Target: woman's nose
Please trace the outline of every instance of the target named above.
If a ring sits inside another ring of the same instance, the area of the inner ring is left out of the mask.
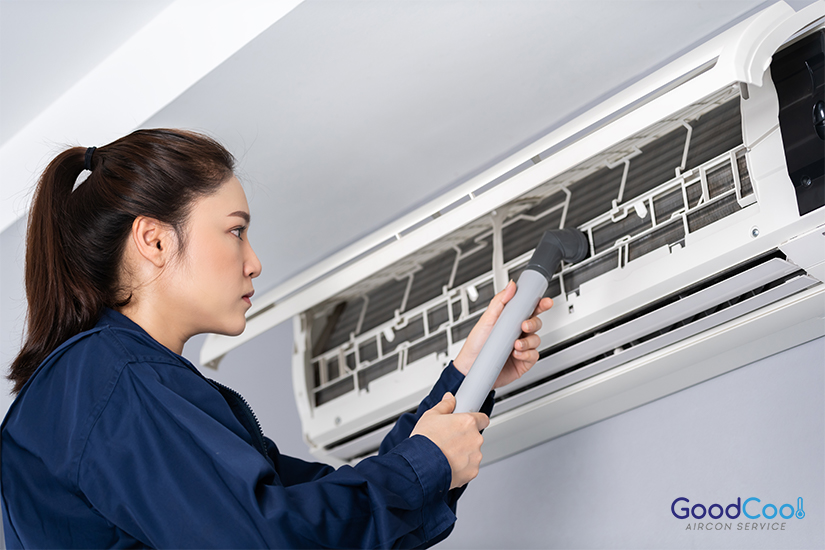
[[[250,244],[248,252],[248,257],[245,263],[245,274],[252,278],[258,277],[261,273],[262,269],[262,265]]]

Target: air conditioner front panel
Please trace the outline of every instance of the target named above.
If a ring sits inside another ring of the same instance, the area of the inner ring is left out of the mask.
[[[529,401],[557,390],[702,332],[819,284],[818,280],[806,275],[800,275],[759,292],[757,296],[747,297],[752,291],[736,296],[735,303],[722,302],[714,305],[702,312],[703,316],[698,319],[692,316],[675,320],[673,324],[658,331],[640,332],[612,350],[600,353],[578,351],[578,356],[573,352],[565,358],[550,354],[534,368],[535,374],[503,393],[494,414],[500,414]],[[583,341],[585,345],[602,343],[595,337]]]

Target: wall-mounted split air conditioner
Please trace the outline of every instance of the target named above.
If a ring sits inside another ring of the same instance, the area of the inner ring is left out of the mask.
[[[350,463],[374,452],[398,415],[414,408],[461,345],[492,296],[522,269],[544,230],[574,226],[588,234],[590,257],[575,265],[562,265],[546,293],[556,304],[543,317],[541,360],[524,378],[498,392],[491,424],[485,433],[485,461],[496,460],[572,430],[645,403],[763,357],[825,334],[825,126],[818,113],[825,110],[825,1],[796,13],[784,3],[776,3],[461,186],[266,294],[250,312],[247,330],[240,338],[210,337],[202,350],[202,363],[216,362],[230,349],[288,318],[294,317],[293,383],[306,441],[316,456],[333,463]]]

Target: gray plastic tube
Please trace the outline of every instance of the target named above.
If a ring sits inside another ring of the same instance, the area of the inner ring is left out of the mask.
[[[531,316],[548,286],[546,278],[536,270],[525,270],[518,279],[516,295],[506,305],[466,378],[456,394],[456,406],[454,412],[478,412],[486,397],[492,388],[502,368],[513,349],[515,342],[521,334],[521,324]]]
[[[509,355],[513,351],[515,342],[522,333],[521,324],[530,317],[546,291],[550,280],[562,259],[574,262],[580,261],[586,257],[589,247],[586,237],[579,231],[571,229],[564,229],[545,232],[530,261],[518,279],[516,294],[506,305],[465,379],[456,394],[456,402],[455,413],[470,412],[478,412],[494,384]]]

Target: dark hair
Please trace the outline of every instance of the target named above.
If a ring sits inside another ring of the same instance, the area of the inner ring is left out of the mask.
[[[174,228],[182,248],[186,244],[181,230],[187,219],[194,199],[214,193],[233,173],[234,157],[214,139],[194,132],[166,129],[139,130],[92,152],[89,178],[73,188],[83,169],[87,148],[73,147],[58,155],[48,166],[38,182],[28,220],[25,279],[28,307],[26,336],[22,349],[11,364],[9,378],[14,384],[13,393],[18,392],[45,358],[62,343],[74,335],[94,327],[104,308],[126,305],[130,297],[129,291],[121,286],[121,263],[126,241],[135,218],[139,216],[151,217]]]

